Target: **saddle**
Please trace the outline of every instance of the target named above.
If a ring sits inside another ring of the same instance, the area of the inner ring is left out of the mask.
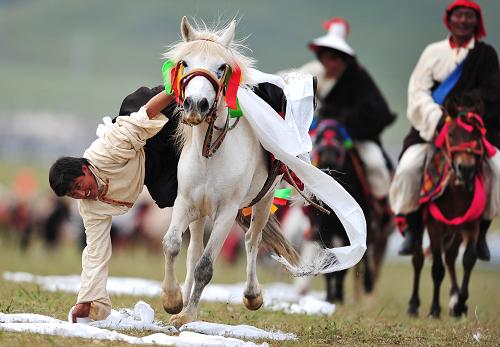
[[[420,191],[419,204],[424,204],[441,196],[445,190],[450,174],[450,168],[444,153],[441,149],[435,148],[432,154],[428,155],[425,161],[422,183]]]

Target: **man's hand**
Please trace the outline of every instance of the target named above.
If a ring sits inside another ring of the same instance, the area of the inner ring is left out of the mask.
[[[172,102],[175,100],[175,95],[168,95],[164,92],[160,92],[148,101],[145,106],[146,108],[146,112],[148,116],[150,119],[154,118],[165,108]]]
[[[90,302],[88,303],[80,303],[76,305],[72,311],[72,322],[75,323],[77,322],[77,318],[84,318],[89,316],[91,304]]]

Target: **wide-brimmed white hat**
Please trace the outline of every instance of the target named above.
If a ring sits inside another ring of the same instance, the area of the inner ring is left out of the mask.
[[[319,47],[323,47],[332,48],[347,54],[351,56],[355,56],[355,52],[348,44],[346,40],[349,32],[349,23],[344,19],[339,17],[335,17],[324,23],[324,28],[327,30],[327,34],[315,39],[309,44],[309,48],[315,52]]]

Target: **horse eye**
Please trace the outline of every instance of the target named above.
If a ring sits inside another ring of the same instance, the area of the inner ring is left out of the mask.
[[[225,64],[223,64],[218,67],[220,68],[218,68],[216,73],[217,77],[218,78],[220,79],[224,73],[227,65]]]

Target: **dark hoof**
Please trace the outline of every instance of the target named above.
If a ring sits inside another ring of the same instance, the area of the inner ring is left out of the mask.
[[[467,305],[463,305],[457,304],[455,305],[449,309],[449,315],[452,317],[459,318],[463,316],[467,316],[468,309]]]
[[[431,309],[430,313],[429,313],[428,317],[434,319],[439,319],[440,317],[440,309]]]
[[[417,318],[418,316],[418,308],[410,307],[409,307],[407,311],[408,316],[412,318]]]

